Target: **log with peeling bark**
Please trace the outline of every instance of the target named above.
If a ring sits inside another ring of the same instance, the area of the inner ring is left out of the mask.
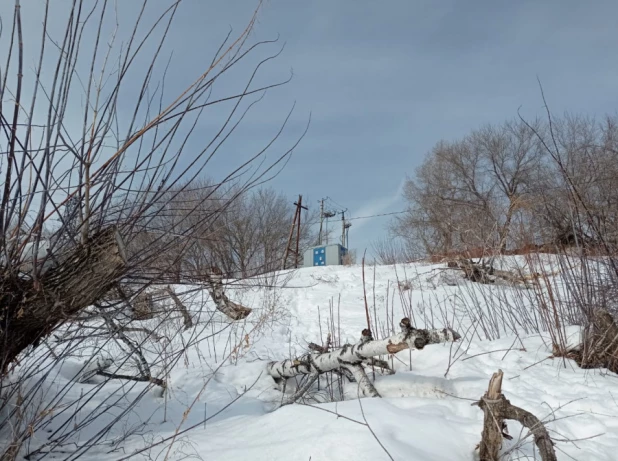
[[[297,359],[291,359],[275,362],[270,362],[267,366],[267,372],[277,381],[301,375],[308,375],[319,374],[331,371],[347,371],[359,385],[359,392],[361,396],[379,397],[379,394],[368,379],[362,365],[376,356],[393,354],[406,349],[423,349],[426,345],[447,342],[456,341],[462,337],[453,330],[449,329],[425,330],[412,327],[409,319],[405,318],[400,322],[401,332],[381,340],[373,340],[369,330],[363,330],[360,342],[354,345],[345,345],[341,348],[328,352],[313,352]]]
[[[126,261],[122,239],[115,229],[109,228],[94,236],[84,245],[80,245],[70,250],[56,266],[46,271],[36,283],[30,279],[6,272],[0,277],[0,375],[6,374],[10,364],[14,362],[20,353],[30,346],[34,346],[62,322],[70,318],[103,297],[124,273],[126,265]]]
[[[246,318],[252,311],[252,309],[245,307],[230,300],[225,294],[222,279],[222,273],[218,268],[213,267],[210,272],[205,278],[207,289],[213,300],[218,310],[233,320],[241,320]]]
[[[480,453],[480,461],[498,461],[503,438],[512,438],[506,432],[505,420],[515,420],[528,429],[532,433],[542,461],[557,461],[554,445],[543,423],[531,413],[513,405],[504,396],[501,391],[503,373],[500,369],[490,380],[488,390],[481,400],[475,403],[484,411],[484,421],[481,441],[479,445]]]

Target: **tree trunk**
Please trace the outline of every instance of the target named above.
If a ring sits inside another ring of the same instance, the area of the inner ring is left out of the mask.
[[[504,254],[506,250],[510,228],[514,212],[517,206],[517,202],[515,198],[509,196],[509,206],[506,215],[505,222],[501,228],[499,232],[499,245],[498,249],[500,254]]]
[[[10,366],[28,346],[37,346],[40,339],[50,333],[61,323],[102,298],[125,271],[126,264],[123,242],[115,229],[111,228],[91,237],[86,245],[80,245],[70,251],[60,263],[43,274],[37,285],[30,279],[5,273],[0,281],[0,374],[5,376]]]
[[[252,309],[242,306],[232,301],[225,295],[224,290],[221,271],[217,268],[213,267],[210,273],[205,276],[206,279],[207,289],[213,300],[218,310],[234,320],[241,320],[247,317],[252,311]]]
[[[375,356],[393,354],[406,349],[422,349],[428,344],[432,344],[459,340],[460,336],[452,329],[432,330],[416,329],[411,326],[409,319],[405,318],[400,323],[402,332],[381,340],[373,340],[369,331],[364,329],[360,342],[355,345],[345,345],[341,348],[330,352],[314,352],[297,359],[289,359],[277,362],[270,362],[267,366],[268,373],[276,380],[315,373],[319,374],[331,371],[344,369],[350,371],[359,384],[362,395],[376,397],[380,396],[366,377],[361,364],[365,361]]]

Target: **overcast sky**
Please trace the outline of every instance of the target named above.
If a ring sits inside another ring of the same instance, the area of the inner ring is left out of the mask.
[[[297,116],[312,112],[311,128],[284,173],[272,184],[290,195],[304,193],[314,207],[319,198],[328,196],[349,209],[351,218],[401,210],[404,206],[400,198],[400,185],[438,140],[457,138],[486,123],[498,123],[515,116],[519,107],[526,117],[543,114],[537,78],[541,80],[552,110],[600,115],[617,110],[618,95],[618,1],[595,1],[399,0],[376,1],[358,0],[269,0],[262,11],[256,34],[261,39],[279,34],[286,45],[277,65],[294,69],[294,79],[261,109],[268,120],[275,119],[289,101],[297,100]],[[191,18],[191,27],[225,27],[246,17],[254,1],[201,2],[196,0],[204,16]],[[350,231],[350,246],[361,251],[384,233],[387,217],[353,221]]]
[[[293,78],[290,84],[269,93],[228,147],[228,152],[254,151],[260,140],[276,131],[293,103],[297,105],[281,144],[291,144],[301,133],[311,113],[311,127],[283,173],[271,185],[289,195],[291,203],[301,192],[310,206],[317,207],[319,198],[329,196],[353,218],[403,210],[400,192],[401,184],[438,140],[458,138],[486,123],[500,122],[516,116],[519,107],[526,118],[543,114],[537,78],[541,80],[553,112],[568,111],[596,115],[615,112],[617,106],[618,62],[618,1],[535,0],[502,1],[498,0],[373,0],[267,0],[260,14],[252,40],[277,38],[286,45],[282,54],[261,72],[260,82],[286,79],[292,69]],[[174,51],[169,87],[199,73],[231,26],[240,33],[258,2],[254,0],[184,0],[167,51]],[[388,217],[352,221],[349,246],[362,252],[375,239],[384,236]],[[42,0],[21,0],[24,10],[41,8]],[[123,5],[138,5],[136,0],[121,0]],[[219,172],[216,166],[209,173],[215,178]],[[52,0],[62,5],[69,0]],[[205,140],[210,127],[204,126]]]

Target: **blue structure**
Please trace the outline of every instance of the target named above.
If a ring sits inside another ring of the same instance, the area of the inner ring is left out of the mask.
[[[325,245],[313,247],[306,250],[304,254],[304,267],[309,267],[333,265],[342,265],[344,256],[347,254],[348,250],[344,247],[338,244],[334,244],[330,245]]]
[[[318,247],[313,249],[313,266],[322,266],[326,265],[326,251],[325,247]]]

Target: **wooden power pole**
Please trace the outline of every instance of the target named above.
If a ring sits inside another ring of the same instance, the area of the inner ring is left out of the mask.
[[[352,225],[350,222],[345,220],[345,213],[347,209],[340,212],[342,216],[341,221],[342,225],[341,244],[343,247],[347,248],[347,247],[349,243],[349,229]]]
[[[328,198],[328,197],[320,200],[320,224],[318,240],[318,245],[322,245],[323,241],[323,235],[326,234],[326,244],[328,244],[328,218],[336,216],[336,213],[332,211],[326,211],[324,207],[324,203]],[[326,219],[326,230],[327,231],[323,232],[324,222]]]
[[[300,241],[301,219],[302,209],[307,210],[309,209],[302,205],[302,195],[299,195],[298,201],[293,203],[296,207],[296,208],[288,240],[282,262],[282,270],[288,268],[288,260],[290,255],[294,255],[294,268],[298,268],[298,266],[300,255]],[[295,243],[293,242],[295,233],[296,235]]]

